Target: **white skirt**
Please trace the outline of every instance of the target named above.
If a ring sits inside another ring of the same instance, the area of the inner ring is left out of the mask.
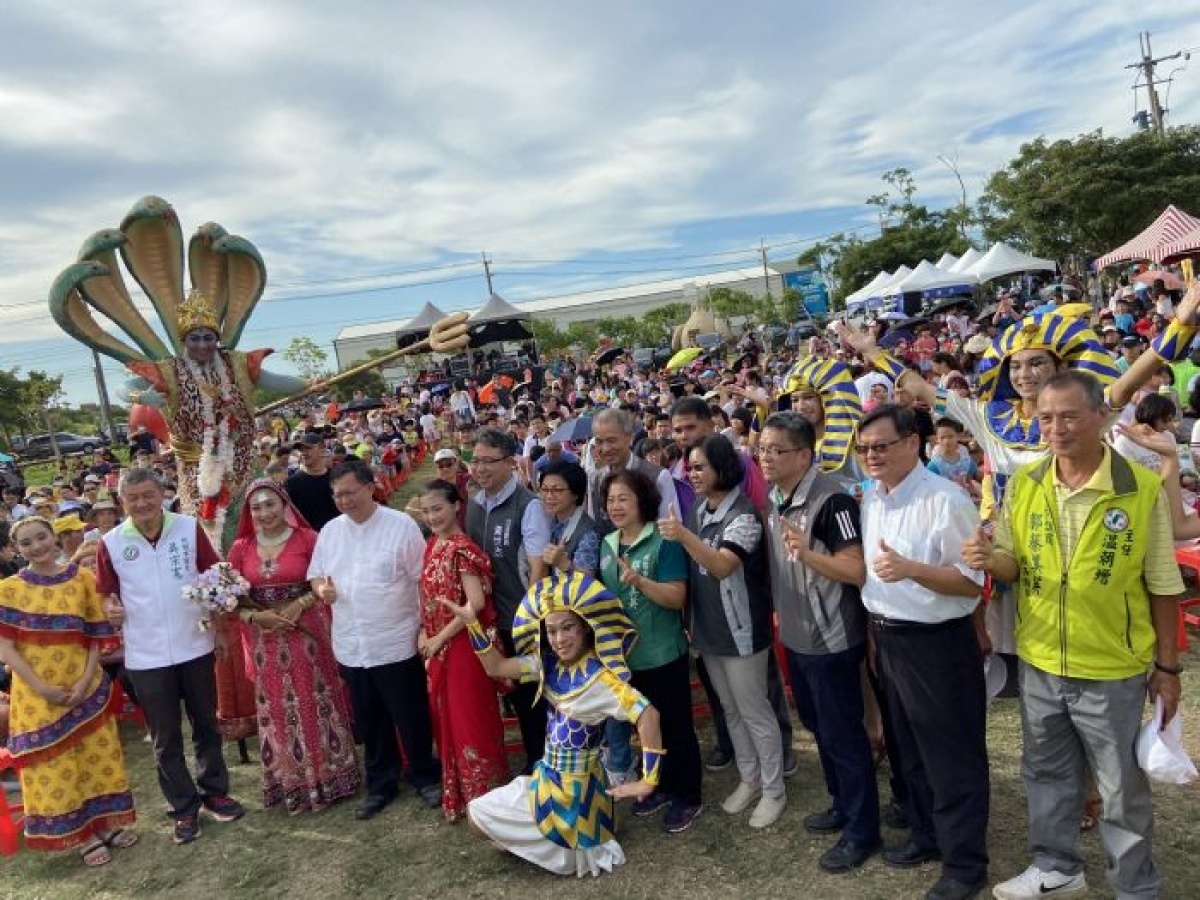
[[[531,798],[530,777],[522,776],[468,803],[468,815],[472,823],[500,847],[555,874],[582,876],[586,874],[596,876],[626,862],[625,856],[618,842],[611,840],[590,849],[566,849],[548,840],[539,829],[533,817]]]

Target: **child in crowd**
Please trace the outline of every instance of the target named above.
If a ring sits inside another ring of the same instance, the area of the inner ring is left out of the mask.
[[[948,417],[943,417],[935,423],[935,444],[933,453],[927,465],[928,469],[959,484],[975,498],[979,497],[979,485],[980,475],[977,465],[963,445],[964,427],[961,423]]]

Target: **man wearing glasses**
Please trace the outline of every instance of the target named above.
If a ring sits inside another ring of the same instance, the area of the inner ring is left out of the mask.
[[[941,859],[942,876],[926,895],[927,900],[965,900],[978,894],[986,884],[988,861],[986,834],[989,810],[989,778],[985,734],[985,689],[981,649],[973,620],[984,575],[963,562],[962,547],[980,525],[980,518],[968,494],[956,484],[929,471],[920,463],[917,424],[912,410],[889,403],[873,410],[860,421],[856,450],[874,484],[864,492],[861,514],[866,573],[862,594],[875,644],[877,669],[892,716],[908,794],[906,813],[912,829],[907,844],[883,850],[883,861],[901,868]]]
[[[418,525],[405,513],[378,504],[373,498],[374,476],[368,463],[352,457],[331,473],[332,496],[341,513],[320,531],[307,574],[315,597],[331,606],[333,651],[350,692],[356,731],[363,738],[367,797],[355,810],[357,820],[372,819],[397,797],[402,762],[396,740],[397,731],[406,757],[409,780],[429,808],[441,806],[440,767],[432,752],[432,732],[424,663],[417,651],[417,635],[420,628],[419,587],[426,542]]]
[[[859,592],[865,573],[858,505],[832,474],[822,472],[816,460],[816,430],[809,420],[797,412],[783,412],[767,418],[758,450],[763,469],[771,485],[767,533],[772,592],[788,663],[793,696],[802,724],[814,735],[831,802],[830,808],[805,817],[806,830],[819,834],[841,833],[840,839],[819,858],[820,868],[831,873],[849,872],[863,865],[880,847],[880,816],[873,755],[863,720],[864,708],[860,671],[867,644],[867,623]]]
[[[609,473],[628,468],[642,471],[654,482],[660,493],[659,519],[664,519],[679,508],[674,479],[668,471],[632,454],[635,419],[626,409],[606,409],[594,414],[592,426],[592,449],[597,468],[589,480],[589,514],[605,534],[614,530],[600,492]]]
[[[542,555],[550,536],[550,521],[541,503],[534,494],[521,484],[516,472],[514,439],[508,433],[495,429],[484,429],[476,435],[471,462],[472,477],[481,488],[467,505],[466,530],[468,536],[491,558],[493,569],[493,597],[498,629],[506,654],[513,655],[512,629],[514,614],[529,585],[541,579],[547,573]],[[538,689],[531,683],[522,683],[509,696],[519,723],[526,755],[525,774],[530,774],[535,763],[541,758],[545,741],[546,715],[542,704],[533,704]]]

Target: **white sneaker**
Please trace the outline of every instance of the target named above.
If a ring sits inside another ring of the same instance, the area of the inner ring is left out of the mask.
[[[786,795],[775,798],[764,796],[760,799],[749,820],[750,827],[757,829],[767,828],[776,822],[782,814],[786,806]]]
[[[733,793],[729,795],[722,805],[725,812],[731,815],[739,814],[748,808],[752,802],[760,796],[761,789],[760,785],[741,782]]]
[[[1074,897],[1083,895],[1088,890],[1084,874],[1067,875],[1053,871],[1048,872],[1032,865],[1019,875],[994,887],[993,896],[999,900],[1040,900],[1044,898]]]

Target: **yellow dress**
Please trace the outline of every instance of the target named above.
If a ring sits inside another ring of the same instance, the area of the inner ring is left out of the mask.
[[[98,670],[85,700],[73,709],[50,704],[14,673],[11,697],[11,725],[9,748],[19,769],[25,813],[26,846],[30,849],[57,851],[88,844],[95,834],[133,825],[135,814],[115,721],[110,710],[113,686],[102,670]],[[84,673],[90,647],[115,633],[104,617],[93,573],[73,565],[57,576],[41,576],[26,570],[0,582],[0,637],[14,642],[17,651],[44,683],[70,689]]]

